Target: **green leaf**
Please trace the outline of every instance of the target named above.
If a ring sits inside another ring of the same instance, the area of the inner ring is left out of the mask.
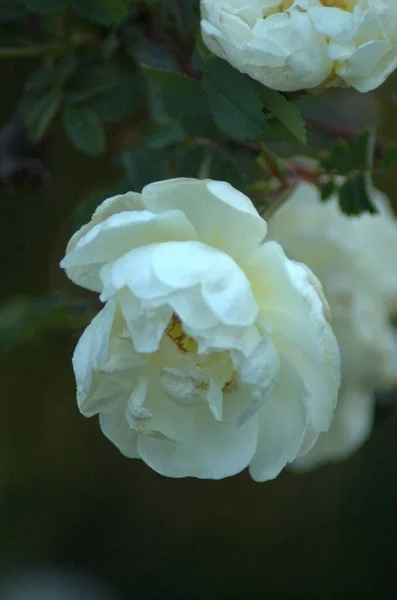
[[[301,116],[299,111],[284,95],[277,91],[260,85],[258,87],[261,99],[274,116],[301,142],[305,145],[307,138],[306,124]]]
[[[57,76],[59,72],[59,67],[49,66],[44,66],[38,70],[33,72],[27,80],[25,84],[25,89],[28,91],[44,89],[51,87],[55,84]]]
[[[178,123],[174,121],[161,126],[151,133],[146,137],[146,143],[147,147],[161,149],[177,143],[184,139],[185,134],[182,128]]]
[[[213,137],[217,138],[221,137],[221,132],[214,126],[209,103],[205,93],[197,80],[173,71],[149,67],[144,65],[145,70],[160,89],[161,89],[164,105],[168,115],[176,119],[182,126],[189,135],[200,137]]]
[[[99,65],[95,66],[87,66],[79,69],[75,75],[69,80],[66,95],[67,100],[72,103],[76,103],[84,101],[92,97],[100,94],[118,86],[118,79],[116,73],[106,65]]]
[[[373,214],[377,213],[376,207],[374,206],[369,192],[367,175],[359,174],[350,178],[340,187],[339,194],[339,203],[342,210],[347,216],[358,215],[365,211]]]
[[[103,126],[99,118],[91,108],[81,105],[67,105],[63,114],[63,122],[65,130],[70,140],[75,147],[82,152],[92,155],[104,154],[106,147],[106,138]]]
[[[352,170],[352,155],[351,148],[345,139],[340,139],[331,150],[322,154],[320,162],[321,166],[327,171],[331,171],[340,174],[346,174]]]
[[[55,13],[63,11],[70,3],[70,0],[23,0],[25,5],[28,10],[42,14],[46,15]],[[10,0],[8,1],[14,1]]]
[[[74,0],[74,7],[82,17],[107,26],[118,25],[125,19],[128,13],[128,7],[125,0]]]
[[[211,121],[211,115],[209,105],[198,81],[183,74],[168,70],[155,68],[143,65],[144,69],[161,89],[168,114],[178,119],[186,117],[201,118]]]
[[[331,180],[322,185],[320,192],[320,196],[322,201],[326,201],[327,200],[336,192],[337,188],[336,184],[335,184],[334,180]]]
[[[37,143],[42,139],[56,114],[60,106],[62,99],[61,93],[57,90],[52,90],[42,95],[41,95],[27,106],[26,110],[24,112],[24,121],[29,133],[30,138]]]
[[[35,70],[25,83],[25,89],[28,91],[42,90],[57,86],[61,87],[72,74],[75,67],[75,63],[73,57],[68,57],[62,64],[55,66],[50,65],[42,67],[36,71]]]
[[[255,86],[251,83],[250,79],[233,68],[226,61],[216,58],[205,63],[203,85],[209,98],[213,117],[219,128],[234,138],[251,139],[263,138],[267,127],[262,110],[263,106],[256,93]]]

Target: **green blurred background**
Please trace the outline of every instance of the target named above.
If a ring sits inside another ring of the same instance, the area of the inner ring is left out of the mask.
[[[88,574],[112,590],[110,597],[116,599],[259,597],[268,600],[395,599],[397,595],[397,416],[391,411],[383,411],[370,441],[350,460],[302,475],[287,472],[271,483],[255,484],[245,472],[225,481],[171,480],[161,477],[141,463],[124,458],[101,434],[95,418],[86,421],[77,411],[71,361],[72,351],[81,331],[77,330],[60,330],[3,348],[0,361],[0,577],[18,576],[21,570],[42,567]],[[87,196],[119,179],[120,174],[106,157],[90,159],[76,152],[65,140],[61,126],[54,125],[44,147],[45,161],[53,177],[46,190],[38,192],[27,185],[1,185],[1,301],[20,296],[40,297],[56,289],[84,300],[90,295],[73,288],[57,266],[74,227],[76,206]],[[375,95],[327,94],[318,110],[350,124],[378,121],[380,132],[397,141],[396,111],[387,88]],[[8,121],[18,101],[23,82],[32,65],[26,60],[3,61],[0,74],[1,88],[0,106],[3,125]],[[381,185],[397,203],[397,175],[392,173]],[[0,600],[7,597],[0,587]]]

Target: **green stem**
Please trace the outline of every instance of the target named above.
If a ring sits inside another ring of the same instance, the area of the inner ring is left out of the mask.
[[[56,43],[58,44],[38,45],[34,45],[23,47],[6,47],[0,48],[0,58],[17,58],[34,57],[38,57],[43,56],[49,54],[53,54],[65,50],[65,46],[62,44]]]
[[[288,172],[283,168],[282,164],[274,154],[261,142],[258,144],[260,152],[264,159],[271,174],[279,180],[282,189],[287,189],[289,186],[289,181]]]

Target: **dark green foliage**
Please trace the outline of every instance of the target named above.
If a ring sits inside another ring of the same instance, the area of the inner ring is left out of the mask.
[[[373,204],[369,191],[368,181],[365,174],[358,174],[348,179],[340,188],[339,193],[339,200],[340,206],[344,213],[350,216],[359,214],[363,212],[368,212],[374,215],[377,211]]]
[[[25,125],[27,126],[30,138],[35,142],[39,142],[46,133],[60,106],[62,101],[62,96],[58,89],[52,89],[32,98],[30,103],[25,105],[24,116]]]
[[[216,58],[208,61],[204,67],[203,86],[209,98],[212,115],[219,128],[231,137],[235,137],[243,140],[248,139],[262,139],[265,135],[267,126],[263,112],[263,106],[257,95],[256,88],[248,77],[240,73],[223,60]]]
[[[297,108],[281,93],[266,87],[258,85],[260,97],[265,105],[276,119],[284,126],[286,130],[293,134],[297,140],[304,144],[306,143],[307,134],[306,129],[306,125]]]
[[[62,11],[67,8],[67,6],[71,4],[71,0],[23,0],[24,5],[28,10],[36,12],[45,15],[51,14],[58,13]]]
[[[337,190],[337,186],[333,179],[329,181],[322,185],[320,192],[321,200],[325,201],[329,199],[335,192]]]
[[[0,0],[0,21],[8,22],[23,18],[26,14],[26,10],[24,2],[21,0]]]
[[[125,19],[128,13],[128,4],[127,0],[74,0],[73,5],[74,7],[81,16],[85,18],[106,26],[118,25]]]
[[[119,165],[123,173],[119,182],[109,193],[131,189],[139,190],[149,182],[170,177],[186,176],[227,180],[241,190],[261,190],[261,194],[284,194],[298,180],[306,176],[293,169],[294,154],[312,154],[312,148],[304,149],[307,139],[306,125],[295,103],[299,94],[285,94],[265,87],[212,54],[205,45],[199,33],[199,0],[13,0],[0,0],[0,53],[5,57],[31,57],[33,61],[17,110],[33,143],[45,142],[54,123],[61,121],[67,138],[77,151],[93,157],[109,152],[109,159]],[[373,132],[365,132],[357,136],[350,131],[318,153],[320,158],[308,180],[317,183],[323,202],[335,194],[339,195],[341,208],[349,215],[364,211],[374,212],[367,185],[372,173],[383,175],[397,163],[397,150],[394,145],[377,143]],[[304,102],[306,114],[317,114],[318,96],[309,94]]]
[[[149,67],[145,67],[146,71],[160,89],[165,110],[168,115],[179,122],[187,134],[197,137],[208,137],[218,139],[222,137],[221,133],[214,124],[212,118],[210,104],[199,82],[191,77],[172,71]]]
[[[102,123],[94,111],[87,106],[81,105],[74,105],[70,104],[65,107],[63,114],[63,122],[65,130],[72,144],[79,150],[86,154],[95,155],[104,154],[106,147],[106,135]]]

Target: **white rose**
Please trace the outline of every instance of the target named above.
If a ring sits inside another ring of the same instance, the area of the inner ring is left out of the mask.
[[[339,355],[335,338],[326,319],[318,282],[305,266],[288,260],[277,242],[263,243],[267,226],[248,198],[225,182],[178,179],[147,185],[140,194],[131,193],[106,200],[96,211],[91,221],[72,237],[62,264],[71,280],[100,294],[106,306],[84,332],[76,349],[73,361],[77,384],[78,405],[86,417],[99,413],[102,430],[127,456],[140,458],[159,473],[173,477],[191,476],[218,479],[235,474],[249,465],[252,477],[259,481],[275,478],[285,465],[311,448],[321,432],[329,429],[339,386]]]
[[[363,444],[371,431],[374,405],[373,396],[374,389],[388,387],[397,383],[397,337],[389,319],[390,313],[397,308],[397,224],[387,205],[387,199],[378,191],[373,191],[374,200],[381,212],[377,215],[364,214],[355,218],[347,217],[341,212],[336,197],[321,203],[317,187],[303,182],[293,195],[275,214],[269,222],[269,234],[283,245],[288,257],[305,262],[321,280],[331,309],[332,325],[340,347],[342,364],[342,381],[336,413],[331,427],[327,433],[321,435],[318,442],[308,454],[297,461],[298,466],[309,467],[325,461],[335,461],[346,457]]]
[[[228,61],[237,69],[271,88],[283,91],[293,91],[318,87],[349,85],[361,92],[367,92],[380,86],[397,67],[397,0],[201,0],[201,29],[204,42],[213,53]]]

